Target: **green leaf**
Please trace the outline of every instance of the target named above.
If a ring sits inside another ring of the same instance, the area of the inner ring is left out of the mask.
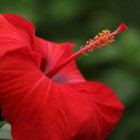
[[[11,136],[10,132],[11,134],[11,128],[10,124],[6,123],[0,128],[0,140],[12,140]]]

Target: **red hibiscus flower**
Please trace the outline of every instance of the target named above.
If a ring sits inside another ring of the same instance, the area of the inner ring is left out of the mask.
[[[122,114],[123,110],[123,106],[114,94],[112,90],[103,84],[96,82],[86,81],[77,68],[74,59],[80,55],[88,51],[110,43],[115,35],[127,28],[123,23],[115,32],[111,33],[108,30],[104,31],[92,40],[83,48],[77,53],[73,54],[72,51],[74,45],[68,42],[59,44],[47,41],[43,39],[36,37],[34,33],[34,26],[26,20],[18,16],[10,14],[0,15],[0,104],[2,108],[2,115],[8,120],[11,125],[12,130],[11,131],[13,140],[94,140],[103,140],[114,128]]]

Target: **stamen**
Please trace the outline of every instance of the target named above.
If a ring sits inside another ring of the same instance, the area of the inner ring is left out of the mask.
[[[47,75],[50,79],[52,77],[65,66],[70,62],[78,57],[83,54],[85,54],[90,51],[92,51],[98,48],[100,48],[106,46],[110,44],[114,41],[114,36],[121,32],[125,30],[127,30],[127,26],[123,23],[117,28],[117,30],[111,33],[110,32],[108,29],[104,30],[93,38],[94,39],[89,39],[91,40],[87,41],[85,46],[80,47],[80,50],[72,55],[56,67],[51,70],[51,71],[47,73]]]
[[[104,30],[93,38],[94,39],[90,39],[90,40],[86,42],[86,44],[84,48],[86,48],[86,50],[84,49],[86,51],[83,51],[83,54],[88,53],[86,52],[93,51],[95,49],[100,48],[104,46],[106,46],[110,44],[114,41],[114,36],[110,36],[110,34],[109,36],[110,32],[107,28],[106,30]]]

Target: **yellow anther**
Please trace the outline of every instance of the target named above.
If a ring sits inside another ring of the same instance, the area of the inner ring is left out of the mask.
[[[111,33],[110,32],[108,29],[103,30],[101,33],[100,33],[94,37],[94,40],[100,39],[99,38],[107,35]]]
[[[91,39],[88,41],[86,43],[84,47],[84,48],[88,47],[90,49],[87,49],[87,52],[92,51],[95,49],[100,48],[104,46],[108,46],[110,44],[114,41],[114,36],[110,35],[110,31],[107,29],[104,30],[93,38],[94,39]],[[85,54],[85,53],[86,52],[82,53]]]

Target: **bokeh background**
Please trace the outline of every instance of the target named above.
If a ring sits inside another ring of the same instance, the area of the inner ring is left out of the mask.
[[[20,15],[24,17],[34,23],[36,27],[36,34],[41,37],[54,42],[60,42],[71,41],[75,43],[76,45],[75,51],[79,49],[81,45],[85,44],[85,42],[91,38],[103,29],[110,28],[108,29],[113,30],[123,21],[126,23],[129,29],[123,33],[118,36],[113,44],[108,47],[103,48],[96,51],[88,54],[88,56],[82,56],[77,59],[77,64],[79,68],[85,77],[89,80],[94,80],[102,82],[113,88],[115,90],[118,97],[125,105],[125,111],[123,116],[120,122],[115,129],[107,139],[108,140],[140,140],[140,74],[140,0],[0,0],[0,13],[15,13]],[[2,120],[2,116],[0,119]]]

